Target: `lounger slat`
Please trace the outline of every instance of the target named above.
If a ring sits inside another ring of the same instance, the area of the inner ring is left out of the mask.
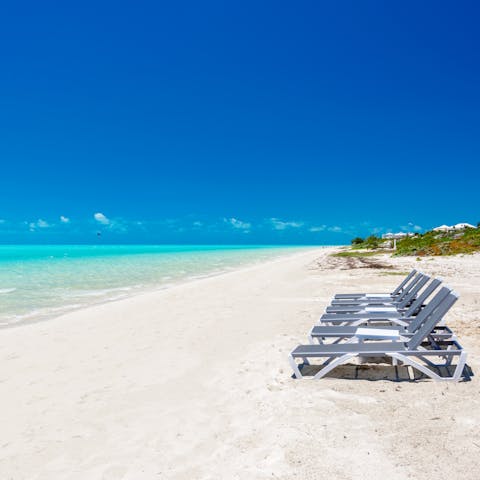
[[[294,357],[321,357],[335,355],[341,355],[349,353],[367,354],[373,356],[381,356],[385,355],[385,352],[403,352],[407,349],[403,342],[373,342],[371,343],[353,343],[333,344],[311,345],[300,345],[293,350],[291,354]]]

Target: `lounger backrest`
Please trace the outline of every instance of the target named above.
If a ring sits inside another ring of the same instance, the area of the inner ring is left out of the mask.
[[[418,314],[415,319],[410,322],[407,328],[407,332],[414,334],[421,326],[435,310],[447,296],[452,290],[447,287],[443,287],[432,299]]]
[[[445,315],[455,303],[458,299],[458,295],[452,291],[442,302],[438,308],[435,311],[425,322],[422,326],[417,332],[410,340],[407,344],[408,349],[411,350],[416,349],[422,342],[432,331],[438,323],[442,320]]]
[[[425,302],[428,298],[437,288],[443,281],[440,279],[436,278],[432,280],[432,281],[411,305],[405,313],[405,317],[411,317],[417,314],[420,310]]]
[[[391,294],[392,297],[398,295],[400,292],[405,286],[413,277],[417,272],[414,268],[397,287]]]
[[[415,286],[424,276],[424,274],[420,272],[418,272],[416,276],[406,285],[401,293],[397,296],[396,301],[398,302],[402,302]]]
[[[423,275],[420,279],[408,293],[403,298],[399,303],[398,306],[399,309],[403,309],[410,303],[414,300],[417,294],[423,286],[427,283],[430,278],[428,275]]]

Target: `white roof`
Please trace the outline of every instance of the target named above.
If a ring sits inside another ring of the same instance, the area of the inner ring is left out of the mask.
[[[385,239],[395,239],[402,238],[408,235],[406,234],[408,233],[400,232],[398,233],[389,233],[382,235],[382,238]]]
[[[475,226],[467,223],[459,223],[455,225],[454,226],[455,229],[472,228],[476,228]]]

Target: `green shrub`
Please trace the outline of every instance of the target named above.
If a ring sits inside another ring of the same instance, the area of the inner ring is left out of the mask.
[[[351,244],[354,245],[359,245],[364,243],[364,239],[360,237],[355,237],[355,238],[351,240]]]
[[[366,238],[364,243],[366,247],[367,248],[374,249],[379,248],[380,244],[382,240],[378,237],[374,235],[370,235],[370,236]]]

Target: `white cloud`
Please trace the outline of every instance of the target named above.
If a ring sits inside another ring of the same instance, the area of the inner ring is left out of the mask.
[[[284,230],[288,228],[299,228],[303,226],[304,224],[303,222],[293,221],[284,221],[274,217],[269,220],[271,224],[275,230]]]
[[[51,225],[46,221],[42,219],[38,219],[36,222],[32,222],[28,223],[29,230],[32,232],[36,230],[37,228],[41,228],[41,229],[50,227]]]
[[[232,217],[230,218],[223,218],[224,222],[230,225],[234,228],[237,229],[245,231],[243,232],[248,232],[252,226],[251,223],[242,221],[236,218]]]
[[[132,225],[144,228],[146,222],[129,222],[125,220],[120,218],[112,219],[109,218],[101,212],[96,212],[93,216],[96,221],[100,224],[106,227],[109,231],[117,233],[124,233],[128,231],[128,227]]]
[[[37,226],[40,228],[48,228],[50,226],[45,220],[39,219],[37,222]]]
[[[110,224],[110,220],[102,213],[98,212],[93,215],[95,220],[100,223],[104,225],[108,225]]]
[[[338,226],[330,226],[323,224],[325,225],[313,226],[308,229],[311,232],[322,232],[327,231],[325,232],[342,233],[349,233],[348,229],[344,230],[342,227]]]
[[[411,222],[409,222],[408,225],[406,225],[400,226],[401,231],[410,232],[413,230],[418,232],[423,230],[423,228],[422,227]]]
[[[328,227],[325,225],[322,225],[318,226],[313,226],[309,228],[309,231],[312,232],[319,232],[326,231],[324,230]]]
[[[62,215],[60,217],[60,221],[63,223],[68,223],[70,222],[70,218],[67,217]]]

